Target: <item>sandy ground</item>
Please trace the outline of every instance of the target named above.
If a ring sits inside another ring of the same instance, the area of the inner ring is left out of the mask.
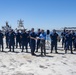
[[[53,53],[50,53],[50,50],[46,50],[47,52],[46,56],[41,57],[40,54],[40,49],[38,53],[35,54],[38,56],[33,56],[30,54],[30,50],[29,48],[29,53],[26,53],[26,49],[25,52],[21,53],[21,50],[19,49],[15,49],[15,53],[11,52],[7,52],[8,50],[9,49],[4,49],[6,52],[0,52],[0,75],[76,75],[76,51],[74,51],[74,54],[70,54],[70,52],[69,50],[67,54],[66,55],[63,49],[62,47],[61,49],[61,43],[59,43],[58,46],[58,51],[59,53],[57,54],[56,55],[54,50]]]

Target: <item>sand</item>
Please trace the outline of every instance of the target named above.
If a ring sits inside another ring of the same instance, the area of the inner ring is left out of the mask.
[[[26,53],[26,49],[25,51],[24,49],[25,53],[24,51],[22,54],[20,49],[15,49],[15,53],[11,52],[7,52],[10,50],[6,49],[5,50],[4,48],[5,52],[0,52],[0,75],[76,75],[76,51],[74,51],[74,54],[71,54],[69,50],[67,54],[65,54],[65,50],[64,52],[63,48],[61,48],[61,43],[62,42],[58,43],[58,52],[60,53],[56,54],[54,50],[53,53],[50,53],[50,50],[47,49],[46,52],[47,52],[46,56],[40,56],[40,50],[39,48],[39,52],[35,54],[38,56],[33,56],[30,54],[30,50],[29,48],[29,53]]]

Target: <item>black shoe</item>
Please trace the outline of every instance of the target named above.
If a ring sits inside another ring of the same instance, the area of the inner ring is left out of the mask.
[[[36,55],[34,52],[32,55]]]
[[[2,52],[4,52],[3,49]]]
[[[52,52],[53,51],[49,52],[52,53]]]
[[[40,55],[43,57],[43,54]]]
[[[57,53],[59,52],[54,52]]]
[[[67,53],[65,50],[65,55]]]
[[[76,51],[76,49],[73,50]]]
[[[16,51],[11,51],[14,52]]]
[[[20,51],[23,52],[25,51]]]
[[[72,51],[71,54],[74,54]]]
[[[7,46],[6,49],[8,48]]]
[[[35,51],[38,52],[38,50]]]
[[[7,52],[11,52],[11,50],[10,50]]]
[[[67,50],[65,50],[65,55],[67,52]]]

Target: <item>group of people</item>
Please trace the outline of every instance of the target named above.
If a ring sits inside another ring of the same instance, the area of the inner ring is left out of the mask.
[[[18,29],[15,33],[14,30],[10,30],[10,31],[7,30],[4,35],[0,29],[0,50],[1,48],[3,53],[4,51],[4,43],[2,42],[4,42],[3,38],[5,37],[6,41],[6,48],[10,49],[9,50],[9,52],[15,52],[15,47],[18,48],[19,48],[23,51],[20,52],[24,52],[24,50],[25,48],[27,53],[28,51],[28,44],[31,50],[31,54],[34,55],[35,55],[35,49],[36,47],[36,52],[38,52],[38,49],[40,45],[40,41],[41,39],[43,44],[41,44],[41,55],[43,55],[43,52],[46,56],[45,47],[45,45],[46,35],[44,31],[45,30],[40,30],[39,28],[37,33],[36,31],[35,33],[34,28],[30,29],[32,30],[26,31],[26,29],[19,31]],[[36,40],[37,42],[37,48],[36,45]],[[44,47],[44,52],[43,50]]]
[[[12,31],[14,30],[8,31],[6,31],[4,35],[0,29],[0,50],[1,48],[3,53],[4,49],[4,46],[3,39],[5,35],[6,41],[6,48],[9,48],[9,52],[11,52],[13,49],[13,53],[15,51],[15,47],[18,48],[19,47],[22,51],[21,52],[25,51],[24,50],[25,48],[27,53],[28,51],[28,44],[31,50],[31,54],[33,55],[37,55],[35,53],[35,48],[37,53],[38,51],[38,49],[41,48],[41,55],[44,55],[42,54],[46,55],[46,46],[45,48],[46,41],[47,39],[48,44],[50,40],[51,52],[52,53],[54,46],[55,48],[55,52],[58,53],[57,48],[57,42],[60,41],[60,38],[58,34],[55,29],[54,29],[52,33],[51,34],[49,30],[46,31],[48,32],[46,32],[42,29],[43,30],[39,29],[37,30],[39,31],[35,32],[34,29],[33,27],[30,31],[26,31],[26,29],[19,31],[18,29],[17,32]],[[65,30],[61,33],[62,39],[62,48],[64,46],[65,53],[67,53],[67,50],[70,49],[71,51],[71,53],[73,53],[72,48],[72,43],[74,47],[76,50],[76,34],[75,33],[70,31]]]
[[[73,53],[73,47],[75,51],[76,49],[76,33],[73,31],[67,30],[63,29],[65,30],[61,33],[62,39],[62,48],[63,46],[66,54],[67,52],[67,50],[71,50],[72,55]]]

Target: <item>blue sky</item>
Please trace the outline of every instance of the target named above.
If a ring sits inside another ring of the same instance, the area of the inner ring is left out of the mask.
[[[12,26],[12,28],[16,28],[18,26],[17,24],[17,20],[21,19],[24,20],[24,24],[25,28],[30,29],[33,27],[36,29],[38,28],[45,29],[58,29],[66,26],[71,27],[76,27],[76,0],[0,0],[0,29],[1,27],[1,26],[5,25],[6,20],[7,21],[10,23],[8,24]]]

